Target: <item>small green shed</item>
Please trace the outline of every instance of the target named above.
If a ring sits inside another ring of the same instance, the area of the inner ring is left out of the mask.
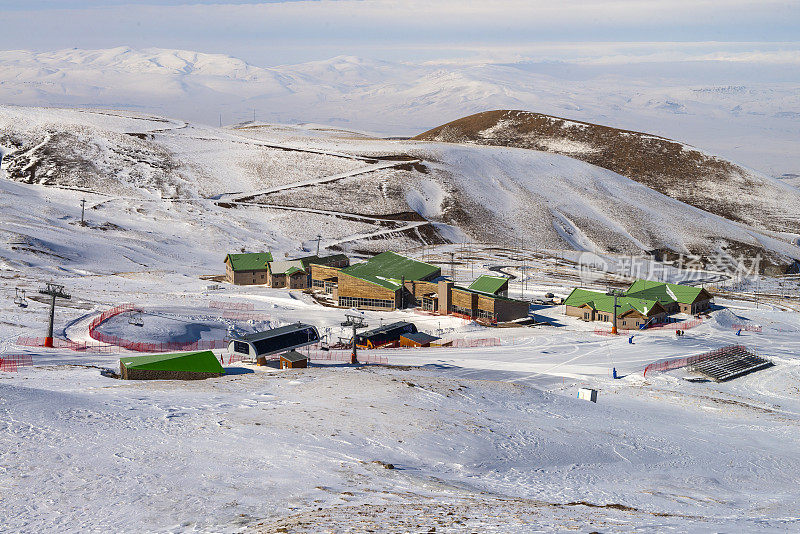
[[[122,379],[131,380],[152,380],[159,379],[192,380],[223,376],[225,372],[221,364],[212,351],[206,351],[124,357],[120,359],[120,372]]]

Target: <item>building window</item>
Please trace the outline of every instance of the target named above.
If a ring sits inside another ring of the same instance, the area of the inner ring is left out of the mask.
[[[394,309],[394,301],[390,300],[349,297],[339,297],[339,306],[362,308],[360,307],[366,307],[390,309]]]
[[[464,315],[469,317],[473,317],[473,313],[471,309],[465,308],[460,307],[454,304],[451,307],[450,312],[453,313]]]
[[[488,311],[489,310],[478,309],[477,312],[477,317],[483,319],[495,320],[497,316],[494,312]]]

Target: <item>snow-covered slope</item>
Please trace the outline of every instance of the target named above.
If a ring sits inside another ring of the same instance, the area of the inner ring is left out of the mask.
[[[345,56],[295,65],[259,67],[228,56],[177,50],[150,49],[136,50],[124,47],[105,50],[66,50],[50,52],[0,51],[0,102],[20,105],[108,107],[147,111],[216,125],[221,116],[226,125],[252,118],[255,109],[259,120],[274,122],[311,122],[379,132],[383,135],[411,135],[462,116],[491,109],[526,109],[680,139],[772,175],[800,172],[800,90],[800,80],[786,81],[787,76],[743,85],[723,67],[721,75],[683,76],[681,66],[659,70],[658,75],[617,72],[610,65],[601,71],[576,65],[528,64],[425,64],[393,63]],[[713,61],[702,72],[715,72]]]
[[[729,219],[746,223],[762,229],[800,234],[800,191],[780,181],[747,169],[677,141],[639,132],[628,131],[523,111],[501,110],[476,114],[446,124],[419,135],[416,139],[526,148],[566,155],[619,173],[680,201]],[[680,219],[672,219],[671,225],[681,225]]]
[[[5,146],[2,164],[6,207],[0,220],[0,229],[15,246],[3,251],[4,258],[18,267],[37,263],[50,268],[123,271],[134,265],[161,268],[178,259],[207,272],[216,272],[226,252],[269,248],[296,254],[320,234],[323,246],[355,250],[380,251],[448,240],[527,244],[534,247],[639,253],[659,249],[710,255],[718,251],[760,255],[779,267],[798,257],[793,235],[757,229],[689,206],[616,173],[567,156],[517,148],[469,146],[413,141],[390,141],[324,132],[251,125],[238,129],[220,129],[150,116],[106,111],[71,111],[0,107],[0,145]],[[91,232],[75,224],[81,197],[86,196]],[[115,261],[98,261],[112,250]]]

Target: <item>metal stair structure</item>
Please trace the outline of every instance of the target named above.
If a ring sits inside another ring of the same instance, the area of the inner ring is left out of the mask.
[[[689,371],[704,375],[717,382],[722,382],[743,376],[747,374],[773,366],[773,363],[750,352],[745,347],[735,346],[717,356],[692,363],[688,367]]]

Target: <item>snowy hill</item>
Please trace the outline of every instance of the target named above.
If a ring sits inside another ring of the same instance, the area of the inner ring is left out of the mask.
[[[566,155],[614,171],[675,199],[731,220],[742,222],[767,230],[800,234],[800,191],[778,180],[764,176],[680,142],[644,133],[629,131],[530,112],[500,110],[472,115],[446,124],[419,135],[415,139],[526,148]]]
[[[254,109],[258,120],[276,123],[317,123],[381,133],[388,136],[413,135],[457,118],[491,109],[526,109],[680,139],[774,176],[800,172],[800,101],[798,85],[777,77],[755,84],[731,85],[727,68],[717,74],[712,62],[703,69],[704,76],[682,79],[682,70],[665,71],[669,78],[639,75],[607,66],[601,75],[590,66],[533,64],[458,64],[396,63],[345,56],[293,65],[255,66],[230,56],[178,50],[150,49],[139,50],[123,47],[104,50],[67,50],[48,52],[0,51],[0,102],[14,105],[104,107],[155,113],[210,124],[230,124],[252,119]]]
[[[39,265],[46,269],[123,270],[141,266],[163,268],[174,258],[190,259],[199,272],[216,272],[225,253],[237,249],[269,249],[294,253],[309,249],[318,233],[330,250],[381,251],[449,241],[522,242],[537,248],[591,250],[637,254],[658,249],[709,256],[719,251],[761,255],[766,263],[781,267],[797,258],[796,235],[762,229],[690,206],[619,174],[572,157],[525,149],[411,141],[388,141],[325,128],[302,128],[252,124],[222,129],[145,115],[110,111],[59,110],[0,107],[0,141],[7,206],[0,221],[0,229],[11,243],[24,243],[1,252],[10,266]],[[85,253],[86,230],[75,224],[79,198],[88,197],[88,219],[103,232],[91,232],[92,250],[117,250],[112,263]],[[137,243],[132,254],[128,240]]]

